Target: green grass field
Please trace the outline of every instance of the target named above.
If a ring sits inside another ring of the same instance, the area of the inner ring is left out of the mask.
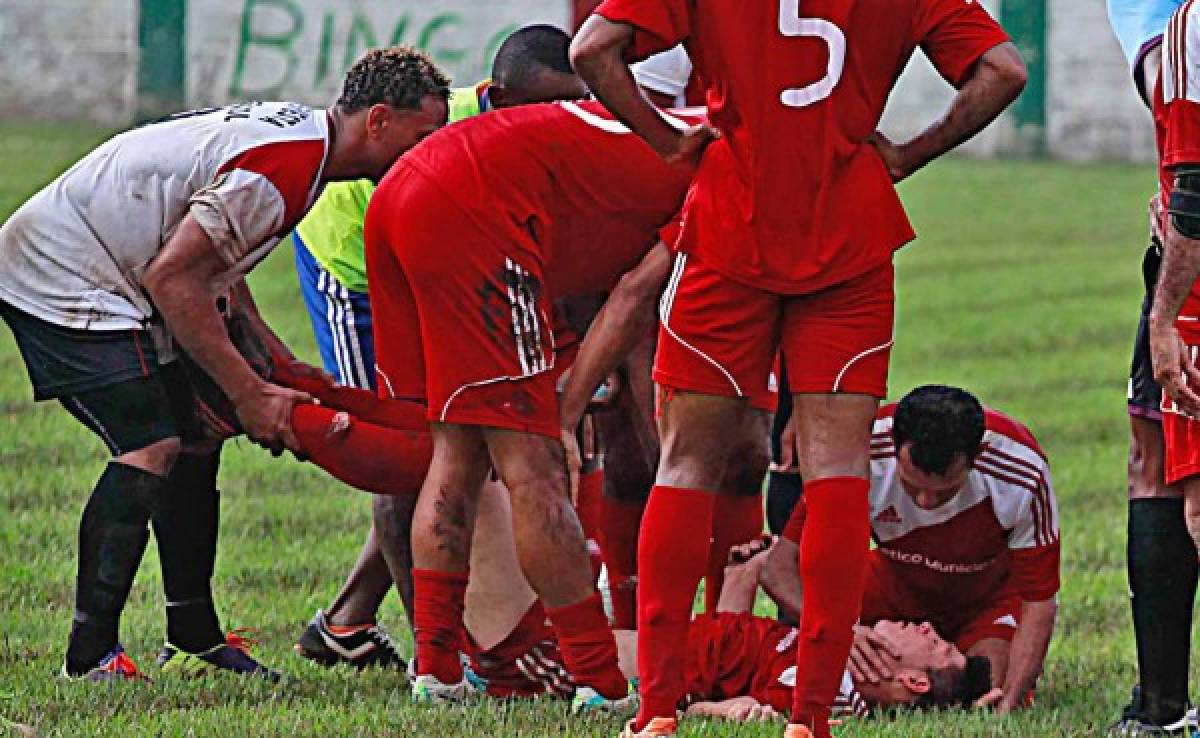
[[[920,715],[863,722],[841,728],[838,736],[1095,736],[1123,704],[1135,674],[1124,567],[1126,421],[1123,401],[1129,349],[1140,297],[1139,268],[1153,174],[1149,167],[1071,167],[1049,164],[954,161],[931,167],[902,188],[921,239],[900,257],[898,346],[893,357],[892,395],[927,381],[962,384],[990,404],[1028,422],[1050,455],[1062,511],[1065,567],[1059,626],[1035,710],[1002,721],[985,714]],[[222,473],[223,525],[215,588],[225,625],[258,627],[261,658],[294,677],[279,688],[225,677],[186,682],[157,675],[152,660],[164,632],[157,557],[151,545],[123,622],[123,639],[132,656],[155,678],[154,684],[111,688],[65,682],[57,677],[71,612],[77,516],[106,459],[102,445],[54,404],[35,405],[11,336],[0,329],[0,556],[0,717],[35,727],[43,736],[524,736],[616,736],[617,720],[575,720],[558,704],[483,705],[460,710],[413,707],[396,676],[314,668],[291,653],[292,642],[314,610],[331,599],[359,546],[368,521],[368,499],[294,460],[277,460],[246,441],[229,445]],[[0,218],[102,137],[97,130],[42,125],[0,125]],[[269,320],[302,357],[315,354],[287,249],[282,247],[250,280]],[[689,722],[683,736],[778,736],[782,728]],[[400,606],[390,597],[381,618],[396,634],[405,631]]]

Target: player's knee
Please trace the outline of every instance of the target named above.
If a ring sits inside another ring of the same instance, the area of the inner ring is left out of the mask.
[[[114,458],[114,461],[160,476],[167,476],[174,466],[182,448],[180,437],[173,436],[155,442],[136,450],[126,452]]]
[[[1166,484],[1164,480],[1164,448],[1161,427],[1157,422],[1139,418],[1131,418],[1131,428],[1130,447],[1128,459],[1128,499],[1161,498],[1179,498],[1183,492],[1178,486]]]

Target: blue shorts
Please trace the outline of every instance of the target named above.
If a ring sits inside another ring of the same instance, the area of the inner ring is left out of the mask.
[[[349,290],[315,260],[299,236],[293,233],[293,240],[297,273],[301,290],[324,366],[342,385],[364,389],[375,389],[375,358],[372,328],[372,316],[367,294]]]

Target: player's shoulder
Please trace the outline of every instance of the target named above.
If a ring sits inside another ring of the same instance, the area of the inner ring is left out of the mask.
[[[991,408],[985,408],[985,432],[984,441],[985,447],[996,448],[1011,452],[1019,450],[1025,450],[1024,455],[1031,453],[1045,461],[1047,457],[1033,433],[1026,425],[1006,414]]]
[[[1200,81],[1197,77],[1200,72],[1200,5],[1193,0],[1188,0],[1172,13],[1163,37],[1161,78],[1162,98],[1168,103],[1175,99],[1183,98],[1195,101],[1200,100]]]

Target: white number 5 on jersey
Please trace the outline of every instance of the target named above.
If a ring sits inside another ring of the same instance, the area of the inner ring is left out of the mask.
[[[821,38],[828,46],[829,58],[825,77],[805,87],[784,89],[781,95],[781,103],[786,106],[799,108],[811,105],[829,96],[840,80],[843,71],[846,49],[846,42],[844,34],[836,25],[824,19],[806,18],[799,17],[799,0],[780,0],[779,11],[779,31],[786,36],[804,36]]]

